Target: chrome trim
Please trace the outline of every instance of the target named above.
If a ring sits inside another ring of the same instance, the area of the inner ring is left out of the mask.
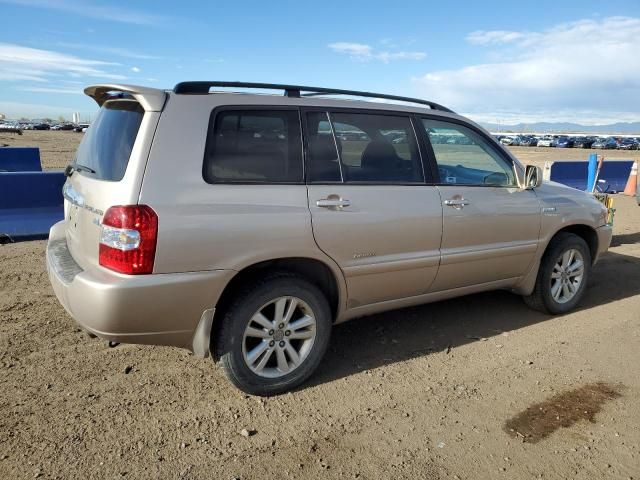
[[[102,216],[104,215],[104,211],[98,209],[86,204],[85,200],[83,195],[76,191],[72,185],[68,183],[64,184],[62,193],[64,198],[72,204],[76,206],[84,209],[92,213]]]
[[[63,187],[63,191],[62,191],[64,198],[68,200],[71,203],[79,207],[84,207],[84,197],[74,189],[72,185],[66,182]]]

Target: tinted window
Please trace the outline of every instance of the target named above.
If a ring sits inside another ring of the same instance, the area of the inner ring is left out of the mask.
[[[212,183],[220,182],[253,183],[300,183],[303,179],[303,174],[299,116],[297,110],[265,111],[253,110],[243,111],[222,111],[217,114],[208,134],[203,173],[205,181]]]
[[[497,152],[491,144],[475,131],[458,124],[427,119],[423,119],[422,123],[427,133],[437,161],[441,183],[448,184],[507,186],[514,186],[516,183],[512,165]]]
[[[81,169],[82,175],[89,175],[103,180],[118,181],[122,179],[125,173],[131,153],[144,113],[140,104],[132,100],[119,100],[105,103],[98,115],[87,131],[79,146],[74,165],[87,167],[96,173],[91,173]]]
[[[423,174],[414,133],[409,118],[400,116],[351,113],[330,113],[331,125],[327,123],[326,114],[311,113],[308,118],[310,178],[311,182],[334,181],[355,182],[390,183],[410,183],[423,182]]]

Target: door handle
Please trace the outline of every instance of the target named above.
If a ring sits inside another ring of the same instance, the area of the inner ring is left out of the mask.
[[[457,209],[461,209],[465,206],[469,205],[470,203],[469,201],[463,198],[455,198],[451,199],[448,199],[444,201],[445,206],[450,206]]]
[[[333,208],[337,209],[340,208],[349,207],[351,204],[350,200],[339,198],[323,198],[325,199],[320,199],[316,201],[316,206],[323,208]]]

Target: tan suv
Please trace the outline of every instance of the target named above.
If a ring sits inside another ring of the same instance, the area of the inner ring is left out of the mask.
[[[48,273],[58,299],[74,319],[89,332],[109,341],[179,346],[220,361],[229,379],[243,391],[267,396],[299,386],[317,367],[325,353],[333,324],[364,315],[494,289],[507,289],[524,296],[528,305],[555,315],[573,309],[583,296],[592,265],[609,246],[611,235],[606,209],[589,194],[541,179],[539,167],[525,167],[478,125],[433,102],[402,97],[321,88],[228,82],[185,82],[168,91],[125,85],[97,85],[84,90],[102,107],[66,171],[65,219],[51,228],[47,252]],[[230,93],[227,88],[284,90],[284,95]],[[384,98],[387,103],[356,101],[355,96]]]

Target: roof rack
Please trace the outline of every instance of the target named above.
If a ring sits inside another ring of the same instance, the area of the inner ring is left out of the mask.
[[[297,98],[311,96],[316,96],[325,94],[336,95],[343,95],[374,98],[392,100],[419,104],[428,106],[432,109],[446,112],[455,113],[451,110],[437,103],[421,99],[400,96],[348,90],[305,86],[278,84],[247,82],[229,81],[191,81],[178,83],[172,91],[177,94],[208,94],[212,87],[227,87],[244,88],[265,89],[284,90],[284,95],[288,97]]]

